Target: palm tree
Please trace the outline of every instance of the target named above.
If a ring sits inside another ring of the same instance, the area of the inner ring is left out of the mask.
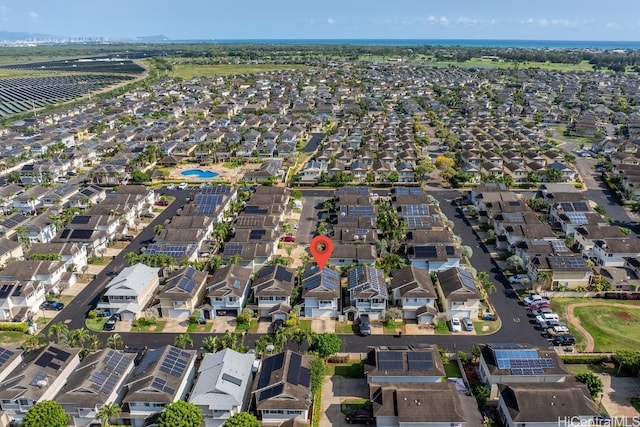
[[[107,342],[107,347],[116,350],[124,346],[123,340],[120,334],[116,333],[113,333],[108,337]]]
[[[54,336],[55,336],[56,342],[60,343],[62,337],[68,334],[69,330],[67,325],[63,323],[55,323],[50,326],[49,331],[49,337]]]
[[[28,336],[23,343],[22,346],[25,352],[29,352],[31,350],[39,348],[42,344],[40,341],[40,337],[42,337],[38,334],[34,334]]]
[[[84,347],[84,343],[90,339],[90,335],[89,331],[85,328],[79,328],[71,331],[70,335],[72,347]]]
[[[314,338],[314,334],[312,331],[305,329],[297,328],[291,332],[290,337],[291,340],[297,343],[298,347],[298,352],[300,352],[301,343],[305,342],[310,345]]]
[[[550,271],[543,271],[539,272],[537,277],[536,280],[540,283],[546,288],[551,286],[553,281],[553,277]]]
[[[101,348],[102,344],[102,343],[99,337],[95,334],[90,334],[89,336],[88,343],[88,347],[87,345],[88,350],[92,351],[96,351]]]
[[[174,342],[174,345],[182,349],[186,349],[187,346],[193,347],[194,343],[193,340],[189,334],[185,333],[179,335],[177,335]]]
[[[208,336],[203,339],[202,344],[202,350],[206,353],[213,353],[217,351],[219,346],[218,340],[218,336]]]
[[[101,406],[97,412],[97,417],[99,418],[102,425],[105,427],[112,417],[117,417],[121,414],[122,410],[119,404],[115,402],[111,402],[113,403],[108,403]]]

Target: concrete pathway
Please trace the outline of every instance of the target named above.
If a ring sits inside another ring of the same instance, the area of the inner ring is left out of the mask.
[[[631,404],[630,399],[637,396],[640,392],[640,379],[632,377],[616,377],[605,374],[598,374],[603,383],[604,391],[601,403],[609,415],[613,418],[626,417],[631,421],[633,417],[638,417],[639,414]]]

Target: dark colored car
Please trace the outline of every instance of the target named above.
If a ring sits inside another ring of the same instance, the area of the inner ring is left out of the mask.
[[[118,319],[116,315],[112,315],[106,323],[104,324],[103,329],[106,331],[110,331],[114,329]]]
[[[46,301],[41,304],[40,308],[43,310],[55,310],[59,311],[63,309],[65,305],[63,303],[56,301]]]
[[[160,200],[155,203],[158,206],[168,206],[169,204],[170,203],[166,200]]]
[[[280,319],[278,319],[274,321],[272,325],[272,333],[274,333],[274,335],[277,331],[283,327],[284,327],[284,321]]]
[[[296,241],[295,237],[293,236],[284,236],[280,238],[280,241],[284,242],[288,242],[291,243]]]
[[[356,411],[352,413],[346,414],[345,419],[347,423],[352,424],[374,424],[375,420],[371,411],[365,409],[361,409]]]
[[[555,345],[561,346],[565,346],[574,345],[575,343],[575,337],[572,335],[566,334],[564,335],[558,335],[553,338],[552,343]]]
[[[363,336],[367,336],[371,334],[370,320],[368,315],[364,314],[359,317],[358,324],[358,330],[360,335]]]

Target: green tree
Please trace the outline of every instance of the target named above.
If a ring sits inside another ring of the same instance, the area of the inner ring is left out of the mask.
[[[106,342],[107,347],[112,349],[116,349],[116,350],[123,347],[124,345],[123,340],[120,334],[116,333],[112,333],[107,339],[107,344]]]
[[[398,254],[392,253],[388,253],[381,257],[377,263],[376,267],[384,271],[387,276],[394,270],[399,269],[407,265],[406,260]]]
[[[382,233],[384,238],[388,244],[390,252],[395,253],[399,248],[406,235],[407,225],[406,221],[400,218],[397,211],[393,209],[389,202],[385,202],[380,205],[376,223],[377,227]]]
[[[147,182],[150,180],[150,175],[140,170],[135,170],[131,172],[131,180],[136,183],[140,183]]]
[[[323,358],[336,353],[339,352],[342,346],[342,342],[338,335],[334,333],[322,333],[317,335],[312,347],[314,351],[316,351],[319,356]]]
[[[174,345],[182,349],[186,349],[187,346],[193,347],[194,343],[192,338],[191,337],[188,333],[182,333],[184,334],[180,334],[175,337]]]
[[[23,421],[20,425],[24,427],[67,427],[70,421],[70,417],[64,410],[60,404],[50,400],[45,400],[37,403],[28,410],[24,417]]]
[[[214,353],[218,351],[220,347],[220,343],[217,336],[208,336],[204,338],[202,342],[202,346],[203,352],[208,353]]]
[[[224,422],[223,427],[260,427],[260,423],[254,415],[247,412],[241,412],[236,414],[235,414],[229,418]]]
[[[622,350],[615,353],[614,358],[619,364],[618,371],[618,375],[624,366],[633,374],[637,373],[637,372],[640,367],[640,353],[636,352]]]
[[[517,269],[521,269],[523,267],[524,263],[522,258],[516,255],[513,255],[508,258],[507,259],[507,263],[508,263],[513,267]]]
[[[204,423],[204,419],[199,408],[192,403],[179,400],[166,406],[164,411],[160,415],[158,419],[158,427],[199,427]]]
[[[122,409],[118,403],[114,402],[102,405],[97,412],[97,417],[100,421],[103,426],[105,426],[109,423],[112,418],[116,418],[122,413]]]
[[[302,342],[306,342],[309,346],[313,340],[314,336],[313,332],[306,329],[296,328],[290,334],[290,338],[293,342],[297,343],[299,353]]]
[[[595,374],[591,372],[582,372],[575,376],[576,380],[586,385],[587,389],[588,389],[592,399],[596,398],[602,394],[603,390],[603,384],[601,379]]]
[[[48,334],[49,334],[49,337],[55,337],[56,342],[59,343],[61,342],[61,338],[67,334],[68,334],[69,330],[67,325],[63,323],[55,323],[50,326]]]

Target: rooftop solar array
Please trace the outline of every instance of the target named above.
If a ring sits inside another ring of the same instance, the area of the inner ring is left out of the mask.
[[[187,258],[194,252],[196,248],[196,244],[174,245],[169,245],[167,246],[153,243],[149,245],[145,253],[152,255],[164,255],[179,259],[183,258]]]
[[[340,285],[340,274],[334,270],[327,268],[323,268],[323,269],[311,275],[304,279],[303,283],[304,289],[308,291],[316,289],[321,286],[327,289],[332,290],[337,289]]]
[[[360,266],[349,271],[349,277],[348,284],[349,290],[353,292],[372,291],[376,293],[379,298],[387,298],[387,292],[386,283],[382,271],[372,267]],[[367,267],[369,270],[369,274],[367,277]]]
[[[550,267],[554,270],[566,270],[585,269],[586,267],[585,261],[582,257],[572,256],[554,256],[548,258],[549,263]]]
[[[273,371],[277,371],[283,367],[285,353],[280,353],[266,359],[263,364],[261,374],[258,382],[257,389],[265,388],[270,383],[271,379],[271,375]]]
[[[242,245],[243,244],[239,243],[230,242],[230,243],[225,244],[223,254],[226,255],[240,255],[242,252]]]
[[[233,188],[229,186],[220,185],[220,186],[205,187],[199,191],[200,194],[221,195],[231,195],[233,192]]]
[[[258,273],[257,278],[265,277],[270,275],[274,275],[274,279],[279,281],[286,282],[290,282],[293,278],[293,274],[291,271],[280,265],[271,265],[273,266],[268,266],[262,269]]]
[[[55,347],[49,347],[46,351],[42,353],[38,359],[36,360],[35,364],[44,368],[48,367],[49,368],[56,370],[60,369],[62,367],[62,363],[67,361],[71,354],[65,351]]]
[[[417,351],[407,352],[408,364],[408,369],[411,371],[427,371],[432,370],[434,365],[433,363],[432,352]]]
[[[375,216],[374,207],[370,205],[350,205],[346,206],[340,206],[340,213],[345,215],[368,216]]]
[[[524,221],[524,216],[522,213],[518,212],[514,212],[510,213],[501,213],[501,214],[505,221],[512,223],[523,223]]]
[[[268,388],[261,391],[258,400],[260,401],[271,398],[275,396],[277,396],[281,394],[284,388],[284,383],[280,383]]]
[[[436,246],[415,246],[414,249],[414,253],[417,258],[437,258],[438,254],[438,252]]]
[[[175,393],[175,389],[169,386],[164,379],[160,378],[154,378],[154,379],[151,385],[154,388],[159,391],[168,393],[168,394],[172,395]]]
[[[387,351],[377,351],[378,363],[378,370],[385,371],[404,371],[403,356],[403,352]]]
[[[566,245],[564,241],[560,240],[551,240],[550,242],[554,251],[557,253],[568,252],[570,251],[568,247]]]
[[[91,215],[77,215],[75,216],[74,216],[71,222],[71,224],[78,224],[85,225],[89,223],[91,219]]]
[[[396,195],[409,196],[420,196],[424,194],[423,190],[421,188],[399,187],[395,189],[395,193]]]
[[[249,238],[251,240],[259,240],[263,239],[266,234],[266,230],[262,229],[257,229],[259,230],[251,230]]]
[[[21,214],[17,214],[0,221],[0,226],[5,228],[8,229],[12,229],[26,222],[31,219],[31,217],[26,215]]]
[[[310,370],[302,365],[302,356],[297,353],[291,353],[287,374],[287,382],[291,384],[298,385],[302,385],[306,387],[310,387]]]
[[[581,212],[569,212],[571,213],[566,213],[566,215],[568,219],[571,224],[579,224],[581,225],[588,224],[588,220],[586,214]]]
[[[67,183],[53,190],[53,194],[60,196],[65,196],[70,193],[74,192],[75,190],[76,185]]]
[[[405,220],[407,224],[408,229],[429,229],[433,226],[433,222],[429,216],[429,218],[419,217],[406,217]]]
[[[473,291],[476,291],[476,285],[475,280],[471,272],[468,271],[463,269],[458,269],[459,275],[461,282],[464,287]]]
[[[197,272],[194,268],[188,267],[185,272],[181,276],[176,285],[179,288],[187,292],[192,292],[197,284],[193,277]]]
[[[362,195],[364,196],[369,195],[369,189],[366,187],[361,187],[352,186],[348,187],[345,187],[338,190],[337,193],[339,196],[342,195]]]
[[[429,205],[425,204],[418,204],[414,205],[408,205],[404,206],[403,211],[404,216],[426,216],[430,215]]]
[[[520,348],[516,349],[494,349],[494,353],[496,360],[497,365],[499,369],[511,369],[511,360],[516,359],[520,360],[531,359],[538,359],[538,354],[537,350],[533,349],[527,349]]]
[[[190,353],[188,353],[175,347],[172,347],[163,361],[160,367],[160,371],[175,377],[180,378],[184,373],[191,357]]]
[[[4,364],[8,362],[12,357],[15,353],[14,352],[7,349],[3,348],[0,347],[0,368],[2,368]]]

